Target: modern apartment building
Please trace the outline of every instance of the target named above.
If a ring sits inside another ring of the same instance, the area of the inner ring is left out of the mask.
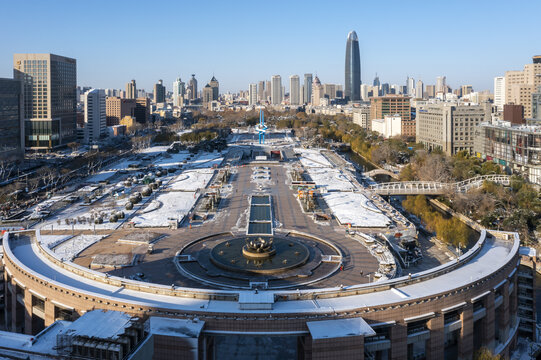
[[[249,101],[249,105],[256,105],[258,101],[258,95],[257,88],[257,84],[253,83],[249,85],[249,95],[248,99]]]
[[[506,121],[500,121],[492,124],[487,122],[479,125],[475,131],[474,151],[476,156],[485,160],[494,162],[509,170],[520,172],[526,178],[531,182],[541,184],[541,126],[529,126],[523,125],[515,126]]]
[[[88,91],[83,95],[84,103],[84,142],[88,144],[97,141],[106,135],[106,99],[104,90],[100,89],[93,89]]]
[[[136,105],[136,101],[133,99],[123,99],[119,97],[108,97],[106,100],[106,125],[109,126],[119,125],[121,119],[125,116],[134,116]]]
[[[281,76],[279,75],[273,75],[271,78],[271,104],[274,105],[280,105],[282,101],[283,94],[282,93],[282,87]]]
[[[76,116],[77,96],[76,59],[50,54],[14,54],[14,78],[23,82],[24,115],[25,123],[25,146],[34,150],[48,151],[65,145],[69,142],[76,140]]]
[[[290,97],[289,99],[290,105],[299,105],[301,104],[300,91],[300,79],[298,75],[291,75],[289,79],[290,79]]]
[[[541,86],[539,86],[536,92],[532,93],[532,118],[536,120],[541,120]]]
[[[461,105],[454,103],[440,103],[438,104],[430,104],[417,109],[416,122],[417,122],[416,133],[416,141],[423,144],[426,149],[431,150],[439,149],[450,156],[464,150],[471,154],[473,152],[475,128],[481,123],[491,120],[491,108],[489,103],[475,106]]]
[[[127,83],[126,86],[126,98],[129,99],[136,99],[137,97],[137,93],[136,82],[135,80],[131,80],[131,82]]]
[[[24,138],[23,96],[22,84],[19,80],[0,78],[0,132],[2,135],[0,138],[0,160],[9,161],[23,158],[25,145]]]
[[[165,92],[166,90],[162,80],[159,80],[157,84],[154,85],[154,101],[156,104],[165,102]]]
[[[385,115],[400,115],[402,123],[401,128],[402,134],[409,137],[416,137],[416,129],[415,120],[411,120],[411,112],[410,97],[399,95],[386,95],[388,96],[376,97],[370,97],[371,104],[370,109],[370,120],[377,119],[383,119]]]
[[[533,57],[531,64],[525,64],[523,71],[507,71],[505,75],[505,103],[511,103],[523,105],[525,110],[525,118],[532,118],[532,94],[537,91],[538,87],[541,86],[541,54]]]
[[[135,104],[135,108],[133,111],[133,115],[138,123],[144,124],[149,122],[150,118],[150,99],[146,97],[140,97],[136,99]]]

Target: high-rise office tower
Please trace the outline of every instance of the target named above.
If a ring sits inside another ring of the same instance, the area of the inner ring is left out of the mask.
[[[360,100],[360,87],[361,83],[360,60],[359,44],[357,35],[355,31],[352,31],[348,34],[346,46],[345,71],[345,98],[349,101],[356,101]]]
[[[259,81],[258,86],[258,98],[257,100],[261,102],[266,100],[265,97],[265,81]]]
[[[24,138],[23,94],[22,85],[20,80],[0,78],[0,132],[2,135],[0,138],[0,159],[6,161],[22,159],[24,155],[24,149],[25,145]]]
[[[37,150],[50,150],[76,140],[76,111],[77,101],[76,90],[77,84],[75,59],[51,54],[14,54],[14,78],[23,82],[23,88],[25,128],[25,140],[26,146]]]
[[[505,103],[505,76],[494,77],[494,105],[497,107],[498,111],[503,111],[503,107]]]
[[[380,80],[377,74],[376,72],[376,74],[373,82],[373,86],[377,86],[379,89],[380,85]]]
[[[420,80],[418,80],[416,85],[415,92],[416,93],[416,97],[420,99],[424,98],[424,94],[423,96],[424,90],[424,85],[422,81]]]
[[[290,104],[293,105],[300,105],[300,100],[301,102],[300,95],[300,79],[298,75],[291,75],[290,78]]]
[[[185,83],[181,81],[183,80],[179,77],[173,82],[173,105],[175,106],[182,107],[184,103],[185,91]]]
[[[258,100],[257,84],[253,83],[249,85],[249,96],[248,101],[249,99],[249,105],[256,105]]]
[[[381,85],[381,91],[380,91],[382,96],[384,96],[390,93],[390,87],[388,83],[384,83],[382,84]]]
[[[126,84],[126,98],[131,99],[135,99],[137,98],[137,94],[136,81],[134,80],[130,80],[132,81]]]
[[[447,93],[446,77],[445,76],[441,76],[436,78],[436,86],[435,90],[436,94],[439,93],[443,93],[443,94]]]
[[[213,91],[212,100],[216,101],[219,97],[219,83],[217,79],[213,76],[209,84]]]
[[[414,78],[408,77],[407,78],[407,84],[406,82],[407,90],[407,95],[413,97],[415,96],[415,83]]]
[[[84,93],[83,97],[84,101],[84,142],[88,144],[97,141],[106,135],[106,99],[104,90],[100,89],[92,89]]]
[[[163,81],[161,80],[160,79],[156,85],[155,83],[154,90],[154,101],[156,104],[165,102],[165,86],[163,86]]]
[[[505,104],[513,103],[525,106],[524,107],[525,118],[532,118],[532,93],[534,93],[541,84],[541,55],[533,56],[532,63],[525,65],[523,71],[507,71],[505,75]]]
[[[277,105],[281,104],[282,98],[282,89],[281,76],[279,75],[273,75],[271,78],[271,104],[276,105]]]
[[[308,73],[304,74],[304,81],[303,90],[304,88],[303,95],[303,103],[307,104],[311,102],[312,92],[312,86],[313,78],[312,74]]]
[[[190,99],[196,99],[198,98],[197,85],[197,81],[195,78],[195,74],[192,74],[192,77],[189,82],[189,87],[191,91],[191,94]]]

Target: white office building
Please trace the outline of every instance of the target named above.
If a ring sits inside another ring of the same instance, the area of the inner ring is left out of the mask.
[[[106,100],[105,91],[102,89],[92,89],[83,94],[84,106],[84,142],[88,144],[98,140],[106,135]]]
[[[503,107],[505,103],[505,76],[494,77],[494,105],[497,107],[498,111],[503,111]]]
[[[389,138],[395,136],[400,136],[402,133],[402,121],[401,116],[393,116],[387,115],[382,119],[373,119],[371,122],[371,130],[380,134],[385,138]]]

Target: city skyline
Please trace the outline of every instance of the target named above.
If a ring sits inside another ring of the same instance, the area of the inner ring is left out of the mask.
[[[396,2],[389,5],[343,3],[322,13],[318,4],[301,3],[287,4],[283,3],[261,4],[255,9],[242,2],[234,6],[218,3],[212,5],[163,3],[159,18],[160,34],[171,34],[194,26],[199,29],[182,38],[182,42],[172,45],[168,36],[161,36],[144,25],[151,19],[138,8],[145,3],[132,2],[129,8],[120,3],[107,4],[107,13],[101,11],[106,2],[98,2],[95,8],[85,9],[81,3],[63,7],[64,2],[57,2],[53,5],[35,2],[35,6],[25,6],[24,13],[33,20],[24,32],[4,40],[3,53],[0,59],[0,77],[12,77],[12,57],[14,53],[54,53],[78,59],[78,85],[102,88],[122,88],[132,79],[136,79],[138,87],[150,91],[160,78],[169,90],[175,78],[189,79],[191,73],[205,83],[214,75],[220,79],[224,92],[246,90],[250,83],[270,79],[273,74],[280,74],[284,79],[294,74],[314,73],[325,83],[343,84],[344,38],[350,30],[358,33],[361,55],[361,78],[370,84],[377,71],[382,83],[404,85],[408,76],[433,85],[437,76],[446,76],[451,87],[456,88],[464,84],[471,84],[475,90],[492,89],[494,77],[503,75],[506,70],[518,69],[539,51],[535,42],[535,9],[541,9],[541,4],[528,4],[529,12],[520,12],[521,23],[513,22],[514,32],[507,32],[505,27],[494,27],[495,21],[504,15],[509,20],[521,7],[505,8],[503,2],[490,3],[490,8],[483,4],[462,2],[452,7],[430,3],[414,7]],[[120,14],[138,24],[133,36],[115,35],[114,23]],[[289,36],[304,28],[302,22],[294,21],[300,13],[316,22],[330,21],[331,27],[311,27],[302,38]],[[278,17],[290,25],[278,28],[259,26],[259,14]],[[224,40],[216,40],[217,34],[197,24],[210,18]],[[22,4],[4,4],[5,14],[23,12]],[[19,26],[15,17],[8,17],[1,24],[4,31]],[[182,13],[184,27],[178,28],[173,20]],[[359,17],[360,13],[386,15]],[[252,33],[247,30],[257,25],[258,31]],[[418,21],[423,26],[408,26]],[[506,46],[506,51],[494,51]]]

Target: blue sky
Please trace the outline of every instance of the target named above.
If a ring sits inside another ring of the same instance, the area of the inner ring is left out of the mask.
[[[161,78],[170,91],[174,79],[180,75],[185,82],[193,72],[202,86],[214,75],[220,81],[221,91],[235,91],[248,88],[249,83],[269,79],[274,74],[280,74],[287,88],[289,74],[317,73],[323,83],[343,83],[345,42],[348,31],[356,30],[360,40],[362,82],[371,84],[377,71],[381,81],[403,85],[408,75],[434,85],[436,76],[446,75],[448,84],[454,88],[463,84],[472,84],[476,90],[492,89],[493,77],[512,69],[520,69],[531,60],[532,55],[541,54],[541,42],[538,29],[541,1],[382,1],[232,1],[114,1],[34,0],[16,1],[0,0],[0,77],[12,77],[13,52],[49,52],[76,58],[78,63],[78,84],[102,88],[123,88],[130,79],[135,78],[139,88],[150,89]]]

